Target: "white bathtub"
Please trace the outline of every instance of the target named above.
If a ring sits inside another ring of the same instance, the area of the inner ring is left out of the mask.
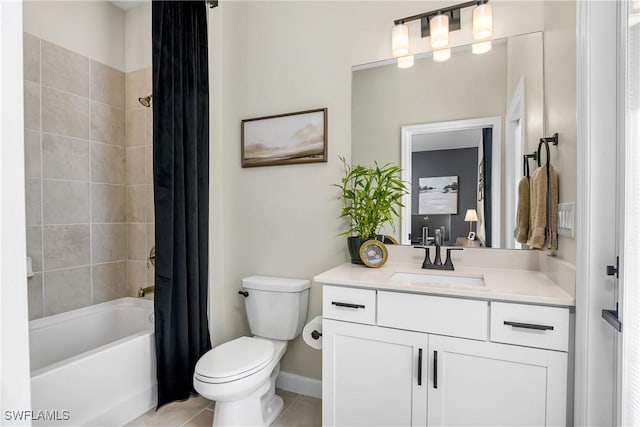
[[[30,326],[30,342],[32,409],[36,411],[58,411],[49,413],[56,421],[33,422],[37,425],[122,425],[157,405],[156,370],[152,301],[139,298],[122,298],[111,301],[31,321]]]

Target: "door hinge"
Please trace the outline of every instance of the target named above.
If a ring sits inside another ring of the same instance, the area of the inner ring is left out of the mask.
[[[615,266],[611,265],[607,265],[606,268],[606,274],[609,276],[614,276],[614,274],[616,278],[619,278],[619,256],[616,256],[616,264]]]

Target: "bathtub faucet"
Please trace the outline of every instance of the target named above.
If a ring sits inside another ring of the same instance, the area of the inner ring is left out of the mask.
[[[152,285],[144,288],[139,288],[138,293],[138,297],[143,297],[148,293],[154,292],[154,286]]]

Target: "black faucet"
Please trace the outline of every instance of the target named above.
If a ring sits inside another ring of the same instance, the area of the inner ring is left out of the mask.
[[[443,265],[441,258],[441,246],[437,244],[435,246],[436,251],[435,260],[431,263],[430,252],[430,247],[426,246],[413,246],[416,248],[425,249],[425,258],[422,265],[422,269],[449,270],[453,271],[455,269],[451,257],[451,251],[456,250],[463,250],[463,248],[457,247],[452,247],[446,248],[446,259]]]

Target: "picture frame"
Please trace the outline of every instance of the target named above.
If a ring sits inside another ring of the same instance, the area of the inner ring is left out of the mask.
[[[422,215],[458,214],[458,200],[459,180],[459,176],[439,176],[437,177],[429,177],[419,178],[419,190],[418,194],[419,208],[418,214]]]
[[[475,240],[476,234],[476,233],[472,231],[470,232],[469,233],[467,237],[468,240],[473,240],[471,241]]]
[[[360,258],[367,267],[378,268],[384,265],[388,258],[388,252],[384,243],[378,240],[372,239],[364,242],[361,246],[359,252]]]
[[[252,167],[327,162],[328,158],[327,141],[328,125],[327,120],[328,112],[327,108],[316,109],[241,120],[241,156],[243,168]]]

